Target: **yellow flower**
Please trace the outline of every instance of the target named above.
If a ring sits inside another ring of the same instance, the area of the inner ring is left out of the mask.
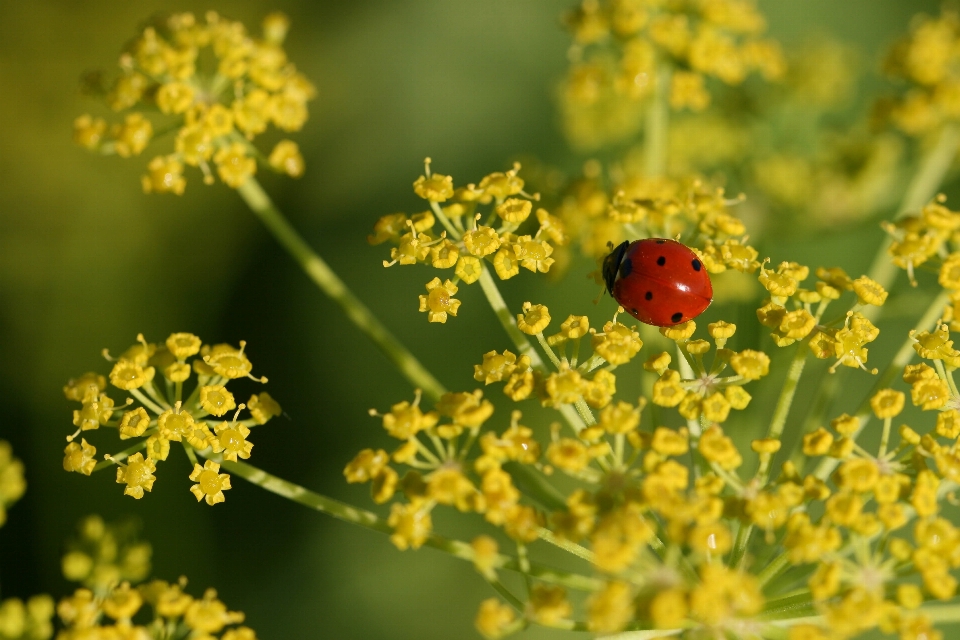
[[[503,280],[511,278],[519,273],[519,260],[515,253],[514,249],[508,245],[503,245],[497,252],[494,257],[494,268],[498,276]]]
[[[220,632],[226,625],[238,623],[244,621],[244,614],[237,612],[230,612],[222,602],[217,599],[217,592],[213,589],[207,589],[202,599],[194,599],[187,607],[183,615],[183,622],[199,636]]]
[[[211,444],[214,453],[222,453],[224,459],[235,462],[238,458],[248,459],[254,445],[246,440],[250,433],[250,429],[242,424],[221,422],[214,427],[216,435]]]
[[[232,488],[229,474],[219,474],[220,464],[207,459],[203,467],[196,463],[188,479],[198,483],[191,486],[190,490],[198,501],[205,500],[208,505],[213,505],[224,501],[225,497],[223,492]]]
[[[516,614],[512,607],[493,598],[483,600],[480,606],[474,623],[478,632],[489,640],[498,640],[506,635],[515,628]]]
[[[465,392],[456,393],[452,392],[442,395],[436,405],[436,409],[439,414],[450,418],[458,425],[468,428],[478,428],[491,416],[494,410],[493,404],[483,398],[483,392],[478,389],[471,393]]]
[[[599,421],[599,426],[604,429],[607,433],[614,434],[625,434],[634,430],[639,426],[640,418],[640,410],[625,402],[620,402],[615,405],[610,405],[606,407],[600,412]]]
[[[85,439],[81,439],[81,443],[70,442],[65,449],[65,454],[63,462],[63,468],[69,472],[77,472],[86,475],[90,475],[97,462],[95,458],[96,452],[96,448],[88,443]]]
[[[126,439],[141,436],[151,423],[151,419],[143,407],[139,407],[133,410],[125,412],[121,419],[119,427],[119,435],[120,439]]]
[[[456,264],[455,273],[461,280],[467,284],[471,284],[479,279],[483,271],[483,265],[480,259],[474,256],[460,256]]]
[[[434,202],[443,202],[452,197],[454,193],[452,176],[433,173],[426,176],[421,176],[413,183],[413,187],[416,194],[422,198]]]
[[[630,361],[639,351],[644,346],[637,331],[618,322],[608,321],[603,328],[603,332],[593,336],[592,345],[596,354],[602,357],[612,365],[622,365]]]
[[[154,473],[156,469],[155,463],[151,458],[144,459],[142,453],[135,453],[127,459],[126,464],[119,462],[116,477],[117,483],[126,484],[124,494],[139,499],[143,497],[145,491],[151,491],[155,480]]]
[[[589,464],[591,459],[587,447],[578,440],[571,438],[562,438],[556,442],[551,443],[546,452],[546,457],[552,465],[566,472],[575,474],[585,468]]]
[[[591,631],[603,634],[614,633],[623,629],[634,617],[634,597],[630,585],[625,582],[616,581],[605,584],[602,589],[589,597],[587,606],[588,612],[588,625]]]
[[[109,376],[111,383],[118,388],[125,390],[129,390],[138,389],[152,380],[156,370],[152,367],[143,367],[139,364],[131,360],[120,358],[114,365]]]
[[[529,302],[525,302],[522,307],[523,313],[517,315],[517,326],[523,332],[529,335],[535,335],[541,332],[549,325],[551,318],[549,311],[545,305],[538,304],[534,305]]]
[[[748,349],[731,356],[730,361],[731,366],[737,374],[749,380],[758,380],[769,372],[769,365],[770,359],[765,353]]]
[[[725,435],[719,426],[715,425],[709,428],[702,434],[699,447],[705,459],[720,465],[723,469],[736,469],[742,462],[742,458],[738,450],[731,440]]]
[[[881,306],[886,301],[888,294],[886,290],[877,282],[866,276],[863,276],[853,281],[852,287],[858,298],[861,304]]]
[[[449,279],[442,283],[440,278],[436,277],[426,285],[428,294],[419,296],[420,305],[419,312],[428,312],[428,322],[436,322],[445,323],[449,315],[456,317],[461,301],[453,298],[459,289]]]
[[[500,237],[493,228],[480,225],[476,229],[467,231],[463,236],[464,245],[468,252],[474,256],[481,258],[491,254],[499,249],[501,242]]]
[[[233,188],[238,188],[244,184],[248,178],[256,172],[256,162],[252,157],[248,156],[246,146],[242,143],[232,143],[230,146],[220,149],[214,156],[218,174],[223,182]]]
[[[124,158],[140,154],[150,142],[153,132],[152,124],[139,113],[133,113],[126,116],[123,125],[117,126],[113,134],[115,139],[114,147],[118,155]]]
[[[390,537],[391,542],[400,550],[405,550],[409,548],[417,549],[426,541],[432,531],[432,521],[429,510],[417,505],[411,504],[394,503],[391,507],[391,511],[388,521],[394,532]]]
[[[183,175],[183,163],[172,156],[155,156],[148,165],[148,174],[141,178],[142,187],[145,193],[173,193],[177,195],[182,195],[185,188],[186,181]]]
[[[206,412],[212,415],[219,417],[236,408],[236,404],[233,394],[223,385],[205,385],[200,387],[199,397],[200,407]]]
[[[279,404],[266,392],[252,395],[246,404],[254,421],[258,424],[264,424],[272,418],[280,415],[282,410]]]
[[[532,210],[532,202],[516,198],[510,198],[497,205],[495,209],[498,216],[506,222],[516,224],[520,224],[528,217]]]
[[[268,158],[269,165],[275,170],[297,179],[303,175],[305,168],[304,159],[296,143],[289,140],[282,140],[275,145]]]
[[[871,397],[870,404],[875,415],[880,419],[891,418],[899,414],[903,409],[905,401],[905,395],[901,392],[890,389],[884,389],[879,391]]]
[[[540,624],[547,626],[555,626],[571,617],[573,612],[572,606],[567,598],[565,589],[561,586],[540,584],[535,584],[532,588],[527,606],[533,619]]]

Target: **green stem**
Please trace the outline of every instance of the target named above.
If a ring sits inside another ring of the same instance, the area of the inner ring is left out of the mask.
[[[789,555],[785,553],[781,553],[757,574],[758,581],[761,588],[765,586],[785,568],[788,567],[790,560]]]
[[[654,80],[654,92],[647,108],[644,129],[644,140],[645,168],[647,177],[659,177],[665,173],[666,165],[668,124],[669,120],[669,106],[668,101],[671,78],[671,71],[668,64],[660,64],[657,69]]]
[[[422,389],[425,395],[436,401],[445,391],[444,387],[423,366],[386,328],[376,317],[349,289],[327,264],[306,242],[277,208],[256,180],[251,176],[237,191],[246,203],[284,248],[296,261],[311,280],[329,297],[341,307],[351,321],[376,344],[406,378],[416,387]]]
[[[805,341],[797,343],[797,350],[792,361],[780,393],[777,404],[768,429],[767,438],[774,439],[780,439],[782,435],[796,391],[806,363],[809,350]],[[764,486],[769,476],[769,466],[773,456],[769,456],[762,461],[757,475],[760,481],[760,486]]]
[[[925,156],[907,189],[896,217],[899,218],[911,213],[917,212],[934,197],[953,161],[960,146],[960,127],[956,124],[947,124],[942,130],[937,143]],[[897,268],[891,261],[886,252],[893,240],[887,235],[876,255],[868,273],[871,278],[881,284],[885,289],[889,289],[897,273]],[[865,316],[872,320],[879,316],[880,308],[871,307],[863,312]]]
[[[512,461],[504,463],[503,467],[511,476],[518,489],[526,496],[531,498],[550,511],[566,511],[566,498],[554,485],[549,482],[543,474],[527,465]]]
[[[653,630],[642,630],[628,631],[610,635],[603,636],[603,640],[656,640],[657,638],[675,636],[683,633],[686,629],[673,629],[669,630],[655,629]]]
[[[224,471],[234,474],[263,489],[307,507],[349,523],[390,535],[393,531],[388,522],[372,512],[349,505],[317,493],[266,472],[246,463],[224,461],[220,455],[207,450],[196,452],[205,458],[221,463]],[[542,581],[586,591],[596,591],[603,585],[598,579],[558,570],[535,563],[530,563],[530,575]],[[471,563],[474,558],[473,548],[469,543],[431,535],[424,544]],[[498,566],[509,570],[520,571],[518,559],[502,554],[498,558]]]
[[[108,467],[112,466],[118,462],[124,460],[136,452],[146,448],[146,438],[136,444],[120,452],[111,455],[111,459],[106,459],[95,465],[91,473],[95,472]]]
[[[557,537],[548,529],[541,527],[538,530],[538,535],[541,539],[585,560],[593,564],[595,556],[593,552],[578,544]]]
[[[741,521],[739,524],[734,544],[729,562],[729,567],[736,568],[742,562],[745,557],[746,548],[753,529],[754,524]]]
[[[953,623],[960,622],[960,604],[938,604],[923,606],[918,611],[925,615],[934,623]]]

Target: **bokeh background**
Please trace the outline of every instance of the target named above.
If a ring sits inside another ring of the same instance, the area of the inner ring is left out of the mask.
[[[264,177],[264,185],[299,229],[357,293],[449,388],[473,389],[472,366],[483,352],[510,346],[477,289],[463,289],[462,317],[443,325],[428,325],[416,305],[427,271],[381,268],[384,249],[368,247],[365,237],[379,215],[422,208],[410,188],[426,155],[459,183],[478,180],[524,153],[573,170],[587,158],[570,150],[561,133],[554,100],[569,41],[559,21],[570,0],[232,1],[215,3],[38,0],[0,3],[0,431],[26,465],[28,490],[0,531],[0,582],[3,598],[46,592],[58,597],[73,589],[60,575],[59,556],[78,519],[90,513],[138,517],[154,550],[154,575],[170,580],[187,574],[193,594],[213,585],[230,608],[242,610],[260,638],[470,638],[476,606],[490,591],[469,565],[431,550],[398,553],[385,537],[315,514],[238,480],[225,503],[210,509],[188,493],[188,462],[176,454],[161,466],[153,493],[138,502],[124,495],[109,471],[89,478],[63,472],[60,461],[73,407],[61,395],[65,380],[89,370],[108,371],[99,350],[123,351],[140,331],[155,342],[175,331],[193,331],[209,342],[249,342],[247,353],[288,415],[254,431],[254,464],[325,494],[370,508],[366,487],[346,486],[341,469],[357,450],[383,441],[380,427],[366,412],[411,397],[408,385],[265,233],[234,192],[220,184],[205,188],[194,171],[183,196],[144,196],[138,180],[149,156],[127,160],[91,156],[71,143],[73,118],[101,107],[79,94],[79,78],[90,69],[114,70],[120,48],[146,18],[158,12],[213,9],[258,31],[262,16],[280,9],[292,18],[286,52],[319,89],[307,127],[297,135],[308,169],[301,181]],[[937,11],[937,3],[896,0],[761,1],[774,36],[796,48],[812,33],[828,33],[856,46],[868,74],[877,71],[881,52],[920,10]],[[842,265],[852,272],[865,269],[880,236],[874,219],[832,230],[765,239],[766,254]],[[536,293],[560,318],[597,296],[581,261],[563,283]],[[503,287],[509,303],[517,307],[542,280],[520,276]],[[436,518],[439,532],[467,536],[471,524]]]

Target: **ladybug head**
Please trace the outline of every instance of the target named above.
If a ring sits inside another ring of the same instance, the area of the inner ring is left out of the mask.
[[[602,267],[602,275],[607,291],[612,293],[613,289],[623,257],[630,243],[625,241],[611,251],[612,252],[604,259]]]

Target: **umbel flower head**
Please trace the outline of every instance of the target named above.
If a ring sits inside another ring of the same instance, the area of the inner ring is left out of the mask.
[[[286,133],[300,130],[308,118],[307,102],[315,96],[315,89],[287,58],[282,46],[289,24],[284,14],[270,14],[264,21],[262,38],[251,37],[242,23],[229,20],[211,11],[201,21],[191,13],[173,14],[146,27],[119,58],[120,74],[109,86],[93,76],[86,89],[101,96],[113,111],[125,113],[122,122],[109,126],[103,118],[83,114],[74,123],[74,140],[91,151],[128,157],[141,154],[159,131],[171,139],[169,152],[152,158],[141,181],[145,192],[182,194],[186,185],[184,166],[199,167],[207,184],[214,183],[214,173],[228,186],[239,189],[262,163],[274,171],[296,177],[302,175],[305,165],[296,143],[283,139],[266,155],[253,146],[253,139],[272,126]]]
[[[115,585],[125,581],[135,584],[150,576],[152,548],[149,543],[138,538],[138,525],[135,521],[106,522],[98,515],[90,515],[79,522],[77,529],[77,536],[68,542],[61,564],[63,575],[67,580],[79,583],[99,595],[104,595]]]
[[[265,392],[251,395],[247,402],[238,404],[233,392],[226,387],[234,380],[246,377],[263,384],[268,380],[251,376],[252,365],[245,352],[246,343],[241,341],[239,348],[228,344],[204,345],[197,336],[187,333],[173,333],[161,345],[149,343],[139,334],[137,342],[117,358],[103,354],[114,364],[108,376],[90,372],[70,381],[64,388],[65,397],[81,404],[81,408],[74,411],[75,432],[69,436],[63,463],[64,470],[90,475],[96,469],[116,464],[116,482],[125,485],[124,493],[138,499],[153,488],[158,463],[167,460],[172,443],[180,443],[195,467],[189,478],[197,483],[190,490],[211,505],[224,501],[223,491],[231,488],[229,474],[219,473],[219,463],[208,459],[204,467],[196,462],[196,454],[232,462],[250,457],[253,445],[248,439],[253,427],[264,424],[281,412],[280,406]],[[87,432],[102,429],[114,430],[128,448],[97,463],[95,446],[87,441]],[[106,393],[109,386],[129,394],[125,402],[119,405]],[[239,419],[243,410],[248,411],[250,417]]]
[[[156,579],[144,582],[149,577],[151,544],[136,538],[137,528],[132,522],[107,523],[97,514],[82,519],[78,526],[78,537],[70,541],[62,560],[64,578],[84,585],[55,605],[61,625],[57,640],[116,639],[144,640],[163,637],[232,640],[256,640],[256,633],[247,626],[239,626],[244,620],[244,613],[229,610],[213,589],[207,589],[200,599],[186,592],[187,578],[182,576],[175,584]],[[52,637],[53,600],[46,596],[32,599],[25,608],[22,603],[7,601],[0,605],[0,637],[4,640],[47,640]]]
[[[534,273],[548,273],[556,261],[552,256],[556,247],[566,244],[567,238],[563,223],[544,208],[533,209],[539,195],[524,192],[524,181],[519,175],[520,165],[516,163],[510,171],[489,173],[478,183],[455,187],[452,177],[431,171],[431,159],[426,158],[424,173],[413,184],[414,192],[429,204],[430,209],[411,215],[396,213],[384,216],[377,221],[367,242],[374,245],[388,242],[394,245],[384,266],[421,264],[452,273],[454,279],[436,277],[426,284],[426,294],[419,295],[419,312],[426,312],[429,323],[445,323],[451,317],[456,317],[462,301],[453,297],[459,290],[458,284],[473,284],[493,271],[501,281],[514,278],[522,268]]]

